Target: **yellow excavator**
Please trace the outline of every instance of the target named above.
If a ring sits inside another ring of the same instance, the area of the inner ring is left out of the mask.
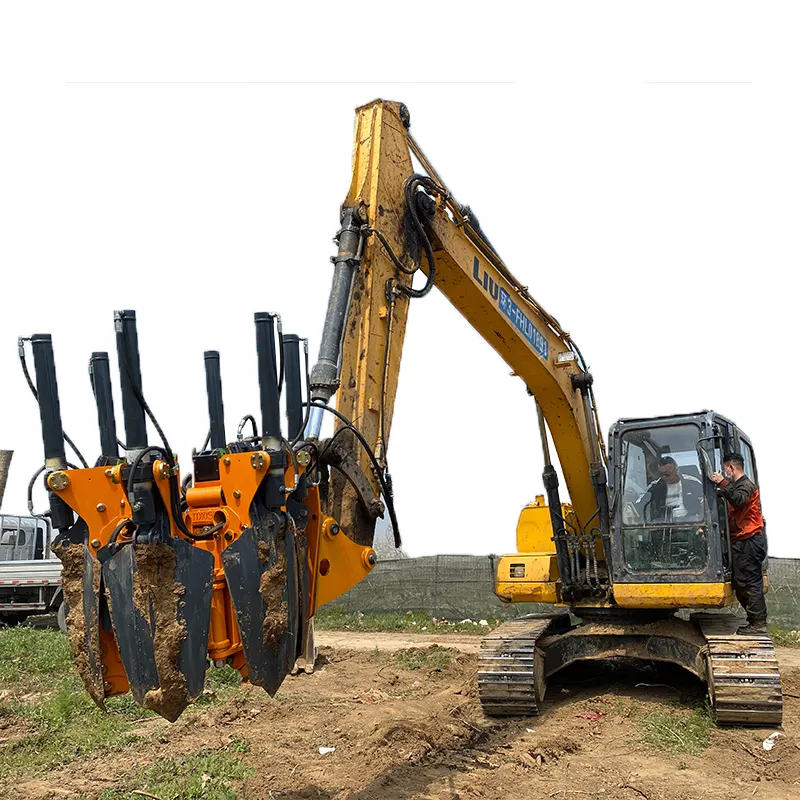
[[[411,134],[408,109],[402,104],[377,100],[357,110],[352,182],[341,211],[332,285],[317,362],[309,374],[307,341],[282,332],[279,316],[264,312],[255,315],[261,417],[245,416],[233,441],[225,433],[219,352],[205,352],[210,432],[185,478],[144,394],[134,311],[114,313],[125,440],[118,440],[108,353],[94,353],[89,364],[102,448],[94,467],[67,463],[50,334],[30,336],[37,385],[29,376],[20,340],[23,367],[39,402],[52,526],[60,530],[54,548],[62,560],[67,629],[75,663],[94,701],[130,690],[138,702],[173,721],[202,690],[206,668],[228,664],[272,694],[297,665],[313,670],[313,614],[366,576],[377,563],[372,544],[377,519],[388,513],[399,546],[387,452],[409,305],[436,287],[521,378],[542,436],[544,494],[522,510],[517,530],[517,553],[498,558],[495,592],[504,603],[550,603],[561,610],[522,617],[497,627],[482,640],[478,672],[480,702],[489,716],[536,714],[551,675],[579,661],[628,659],[678,665],[705,682],[719,724],[779,725],[782,712],[780,674],[768,635],[737,636],[733,595],[727,510],[710,478],[728,450],[742,454],[747,474],[758,479],[752,442],[734,423],[714,411],[619,421],[612,426],[606,451],[589,372],[578,346],[508,270],[469,207],[458,203]],[[656,489],[664,464],[678,471],[684,489],[680,503]],[[336,417],[331,438],[320,438],[324,414]],[[551,442],[570,498],[562,502]],[[148,444],[146,418],[160,435],[159,445]],[[150,396],[155,405],[167,399],[157,387]],[[287,428],[281,426],[281,402],[286,408]]]

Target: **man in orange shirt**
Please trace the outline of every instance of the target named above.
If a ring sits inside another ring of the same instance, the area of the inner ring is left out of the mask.
[[[744,462],[742,456],[736,453],[727,453],[723,460],[724,474],[716,473],[711,477],[727,504],[732,557],[733,583],[737,598],[747,614],[748,624],[740,627],[736,633],[744,635],[767,633],[767,610],[764,595],[762,565],[767,553],[759,491],[755,484],[744,472]]]

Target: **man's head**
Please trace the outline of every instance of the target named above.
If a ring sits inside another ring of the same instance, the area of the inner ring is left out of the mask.
[[[666,456],[659,459],[658,468],[661,479],[668,484],[674,484],[680,481],[680,475],[676,461],[670,456]]]
[[[743,458],[739,453],[728,452],[723,458],[723,470],[726,477],[733,480],[737,480],[744,475],[744,463]]]

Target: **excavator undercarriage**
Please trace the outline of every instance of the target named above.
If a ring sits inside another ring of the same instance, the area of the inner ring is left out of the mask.
[[[780,675],[773,645],[768,636],[743,636],[735,634],[740,621],[731,614],[693,614],[689,621],[674,616],[649,622],[633,617],[624,622],[615,615],[607,621],[594,620],[572,625],[568,613],[551,615],[532,615],[504,623],[482,639],[478,662],[479,697],[485,713],[491,716],[516,716],[537,714],[545,696],[548,680],[561,670],[579,662],[593,661],[671,664],[683,668],[707,684],[714,719],[718,724],[760,727],[779,726],[782,721],[782,701]]]

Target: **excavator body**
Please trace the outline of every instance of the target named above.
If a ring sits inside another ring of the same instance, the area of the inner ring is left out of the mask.
[[[531,425],[538,424],[543,456],[543,495],[523,510],[517,531],[517,552],[497,559],[496,593],[506,603],[545,602],[560,611],[518,618],[492,631],[482,643],[478,675],[481,702],[488,715],[536,714],[550,677],[576,661],[628,659],[677,664],[707,683],[718,722],[729,724],[780,725],[782,711],[779,671],[769,636],[736,636],[737,619],[725,610],[734,600],[727,511],[708,476],[721,467],[722,452],[740,452],[747,474],[757,480],[751,441],[734,423],[713,411],[652,419],[623,419],[611,428],[608,451],[600,427],[592,376],[577,344],[515,278],[484,233],[472,207],[459,203],[410,133],[410,114],[402,104],[377,100],[356,110],[353,176],[341,212],[331,288],[318,359],[306,380],[307,403],[301,401],[298,337],[279,337],[278,353],[285,353],[285,400],[290,433],[282,436],[279,408],[284,369],[277,366],[272,314],[256,314],[262,432],[228,442],[222,424],[219,354],[205,353],[210,423],[208,443],[194,456],[191,482],[181,480],[174,455],[157,425],[164,447],[147,445],[145,414],[155,421],[143,395],[133,312],[116,312],[117,346],[125,418],[125,454],[119,455],[105,354],[96,354],[97,379],[93,381],[103,448],[96,468],[73,469],[66,463],[50,337],[33,337],[52,519],[65,567],[66,616],[74,658],[95,701],[131,687],[136,700],[173,720],[200,691],[206,663],[234,665],[249,680],[273,694],[298,658],[313,666],[313,616],[317,608],[350,588],[373,569],[375,521],[387,512],[399,546],[387,453],[409,306],[436,287],[510,367],[532,399]],[[336,416],[333,437],[319,439],[324,412]],[[561,502],[560,471],[569,502]]]
[[[562,504],[563,546],[582,598],[565,603],[563,574],[558,569],[557,544],[548,507],[541,496],[522,511],[517,530],[517,553],[498,558],[495,593],[504,603],[529,602],[569,605],[573,621],[563,615],[539,615],[504,625],[484,640],[480,661],[479,679],[484,709],[496,716],[535,712],[545,695],[547,680],[563,669],[581,661],[665,663],[681,667],[708,685],[717,723],[764,726],[780,724],[782,709],[780,676],[773,646],[767,635],[741,636],[736,633],[740,620],[729,613],[702,613],[727,608],[734,603],[727,510],[708,475],[721,470],[723,453],[738,452],[744,456],[746,473],[758,481],[752,442],[733,422],[710,410],[693,414],[653,419],[619,420],[609,434],[609,482],[611,489],[610,559],[601,559],[599,543],[575,535],[574,515],[568,505]],[[672,458],[688,488],[684,493],[686,504],[677,517],[658,495],[659,463]],[[605,583],[611,591],[598,591]]]

